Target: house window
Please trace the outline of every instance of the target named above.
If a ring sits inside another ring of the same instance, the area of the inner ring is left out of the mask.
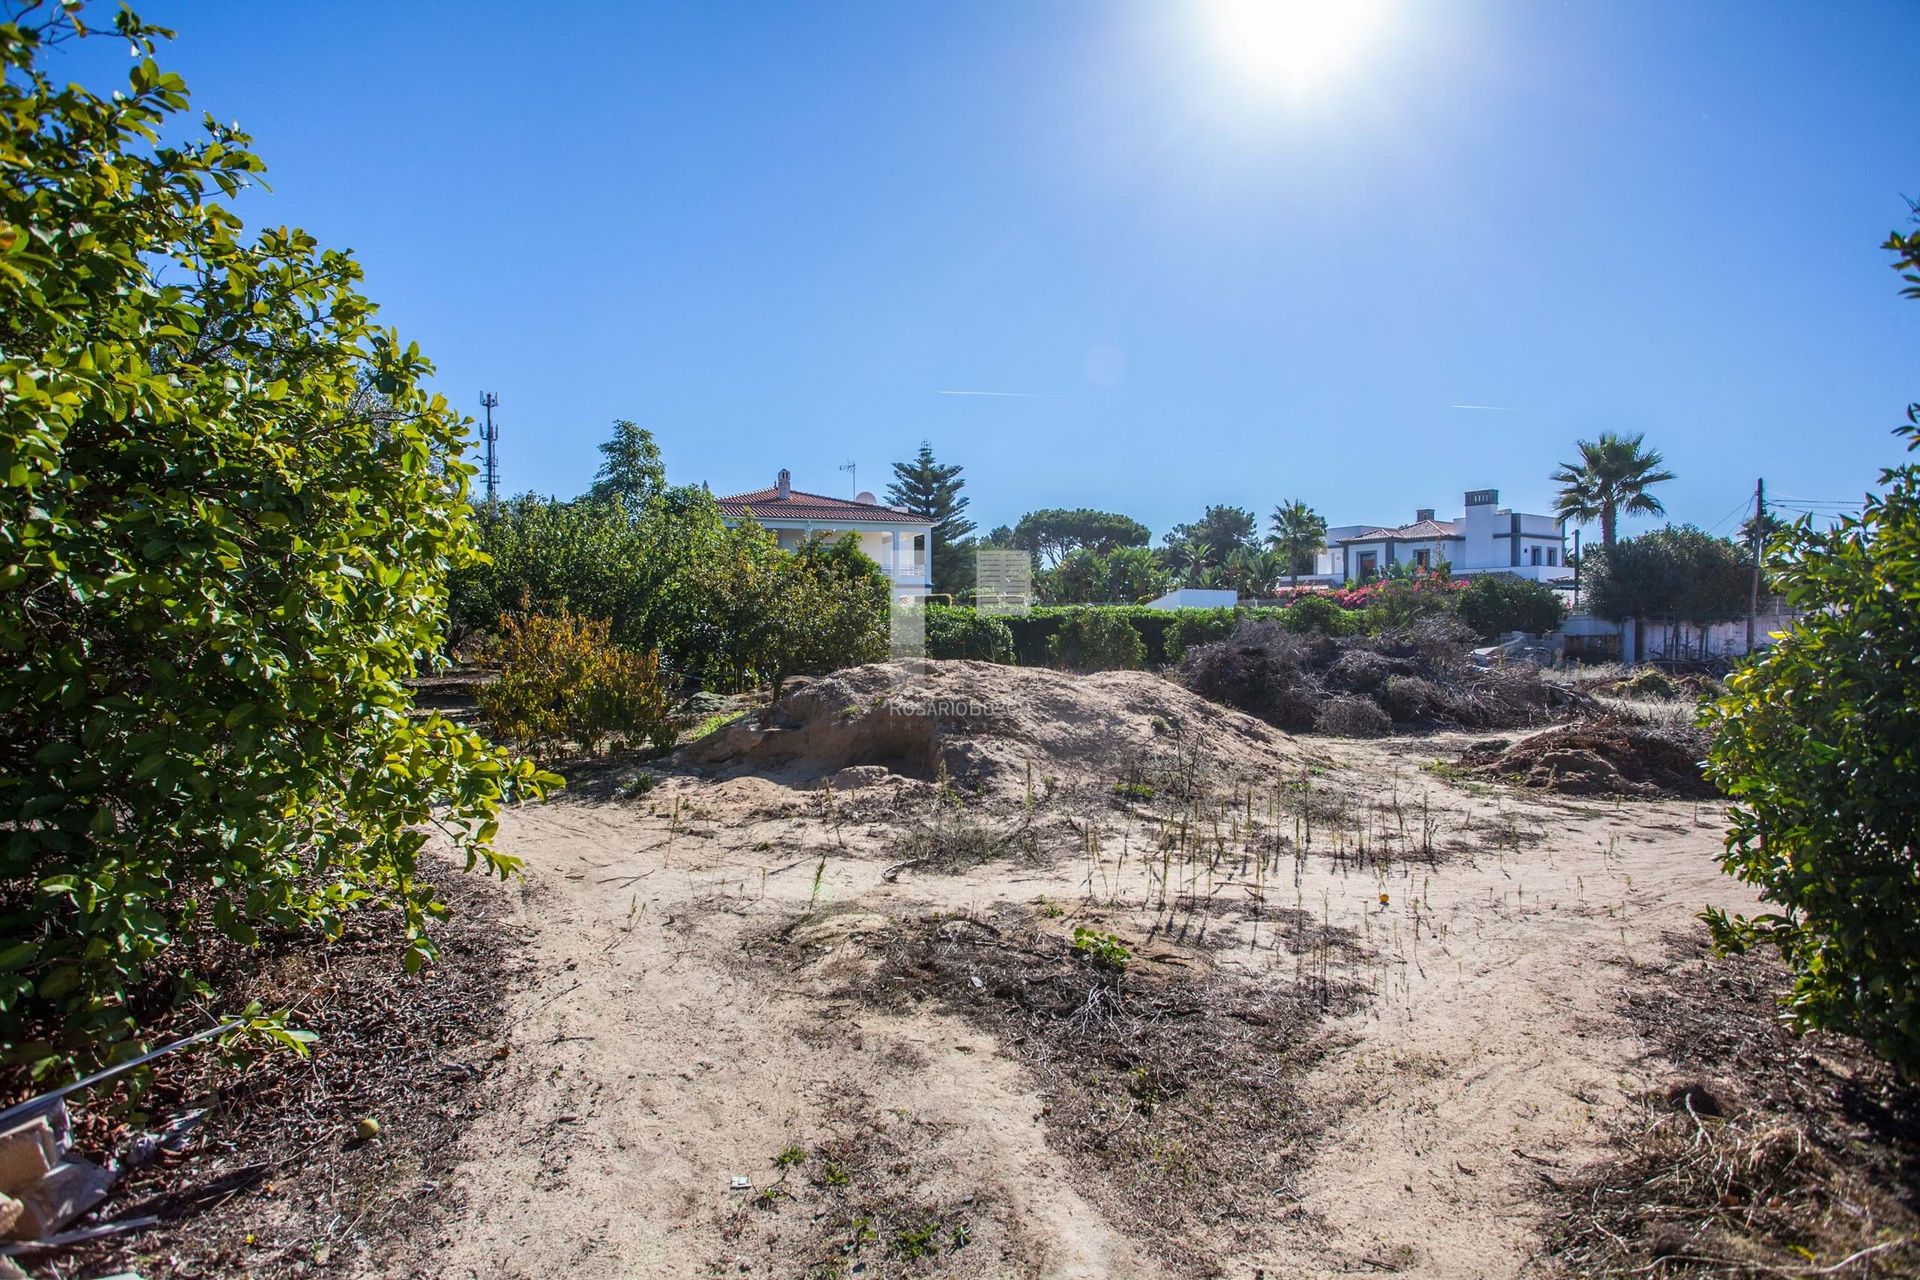
[[[1414,563],[1417,568],[1424,571],[1430,567],[1429,550],[1417,550],[1414,554]]]
[[[1548,566],[1556,566],[1558,562],[1558,549],[1549,547],[1546,554]]]
[[[1358,569],[1357,576],[1360,581],[1368,581],[1377,575],[1378,553],[1373,551],[1363,551],[1358,554]]]

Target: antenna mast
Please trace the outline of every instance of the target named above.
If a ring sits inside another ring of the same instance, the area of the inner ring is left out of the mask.
[[[497,394],[483,391],[480,398],[485,414],[483,429],[484,451],[483,480],[487,502],[491,504],[497,500],[499,474],[496,448],[498,440],[498,429],[493,420],[493,410],[500,403]]]
[[[837,468],[850,474],[850,480],[856,496],[859,492],[857,482],[857,463],[853,460],[849,460]]]

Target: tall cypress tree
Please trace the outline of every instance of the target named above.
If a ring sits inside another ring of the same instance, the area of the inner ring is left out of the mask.
[[[892,464],[895,480],[886,490],[887,503],[934,522],[931,539],[935,593],[958,597],[971,586],[974,575],[972,534],[976,525],[964,515],[970,499],[959,494],[966,482],[959,478],[962,466],[937,463],[929,442],[923,441],[913,461]]]

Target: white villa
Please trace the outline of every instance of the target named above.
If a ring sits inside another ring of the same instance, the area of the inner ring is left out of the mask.
[[[774,533],[781,548],[796,549],[813,539],[837,539],[849,533],[857,535],[860,549],[884,569],[895,584],[896,598],[923,599],[931,591],[932,522],[897,508],[882,505],[871,492],[862,492],[852,501],[793,490],[789,471],[782,468],[773,487],[716,499],[729,526],[748,517]]]
[[[1436,520],[1434,509],[1418,509],[1413,522],[1399,526],[1353,525],[1329,527],[1324,548],[1317,554],[1314,577],[1334,581],[1365,581],[1401,564],[1424,568],[1447,562],[1455,575],[1500,572],[1547,582],[1571,578],[1562,527],[1555,516],[1515,512],[1498,506],[1498,489],[1467,491],[1464,516],[1453,520]]]

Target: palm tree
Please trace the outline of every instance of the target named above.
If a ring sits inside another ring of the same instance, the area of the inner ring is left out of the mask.
[[[1308,560],[1323,547],[1328,527],[1325,519],[1301,501],[1293,500],[1277,506],[1272,514],[1269,544],[1285,558],[1290,586],[1297,586],[1300,565],[1303,560]]]
[[[1276,572],[1276,557],[1256,547],[1239,547],[1229,553],[1222,566],[1222,578],[1243,597],[1258,597],[1265,594]]]
[[[1172,545],[1168,550],[1172,566],[1181,579],[1183,585],[1197,585],[1205,572],[1211,567],[1213,559],[1212,549],[1205,543],[1197,539],[1188,539]]]
[[[1674,474],[1662,468],[1663,456],[1644,447],[1644,434],[1628,436],[1603,431],[1597,441],[1577,441],[1582,458],[1578,464],[1562,464],[1551,478],[1561,486],[1555,509],[1560,520],[1584,523],[1596,520],[1601,524],[1603,547],[1611,549],[1615,543],[1619,515],[1665,515],[1664,505],[1647,491],[1654,485],[1674,479]]]

